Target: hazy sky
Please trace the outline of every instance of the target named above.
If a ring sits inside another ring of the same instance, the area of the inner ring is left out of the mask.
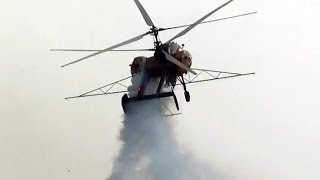
[[[320,136],[319,93],[320,89],[319,34],[320,27],[318,22],[320,3],[314,0],[278,0],[261,1],[236,0],[213,15],[211,19],[257,11],[256,15],[199,26],[176,41],[186,44],[185,48],[192,53],[194,67],[237,72],[257,72],[255,76],[238,78],[190,86],[191,103],[184,103],[181,89],[177,91],[183,115],[174,118],[177,139],[200,160],[211,164],[215,171],[237,180],[250,179],[264,179],[268,180],[297,179],[320,180]],[[66,68],[59,68],[63,64],[81,57],[87,53],[65,53],[49,52],[50,48],[87,48],[98,49],[107,47],[147,31],[148,29],[135,4],[130,0],[107,1],[103,0],[90,1],[84,0],[10,0],[0,0],[0,84],[0,179],[105,179],[110,173],[113,161],[122,143],[117,141],[123,113],[120,104],[120,96],[102,97],[65,101],[64,97],[78,94],[130,75],[129,65],[134,57],[142,54],[137,52],[121,53],[106,53]],[[157,26],[165,27],[191,23],[224,2],[220,0],[215,1],[203,0],[195,2],[189,1],[152,1],[140,0]],[[127,48],[152,48],[151,37],[147,37]],[[159,34],[164,42],[175,35],[179,30]]]

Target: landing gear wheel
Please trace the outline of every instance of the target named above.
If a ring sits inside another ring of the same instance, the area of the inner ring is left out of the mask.
[[[185,98],[185,99],[188,103],[190,100],[190,95],[188,91],[186,91],[184,92]]]

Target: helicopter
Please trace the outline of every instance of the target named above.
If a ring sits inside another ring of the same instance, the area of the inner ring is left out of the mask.
[[[130,65],[131,76],[95,89],[77,96],[67,97],[64,99],[71,99],[76,98],[125,93],[122,97],[121,101],[122,107],[125,113],[129,112],[128,105],[131,102],[172,97],[175,103],[176,108],[179,112],[179,106],[177,98],[174,92],[175,85],[183,85],[185,101],[190,102],[190,94],[186,87],[187,84],[209,81],[235,77],[256,74],[254,73],[240,73],[191,68],[192,62],[192,56],[190,52],[184,49],[184,44],[180,45],[173,41],[184,35],[198,25],[202,24],[249,15],[257,13],[258,12],[252,12],[224,18],[207,21],[204,20],[233,1],[234,0],[230,0],[221,5],[191,24],[166,28],[158,28],[153,22],[147,12],[139,1],[140,0],[134,0],[145,22],[150,28],[148,31],[135,37],[112,46],[101,50],[77,49],[51,49],[51,51],[82,51],[95,52],[93,53],[81,58],[63,65],[60,67],[65,67],[109,51],[152,51],[155,53],[150,57],[141,56],[135,57],[133,61]],[[150,49],[122,50],[116,48],[138,41],[147,35],[153,36],[154,41],[153,43],[154,47]],[[159,36],[159,32],[184,27],[186,28],[164,43],[162,43]],[[129,90],[122,82],[134,77],[141,74],[139,86],[133,90]],[[146,92],[147,86],[152,79],[159,79],[156,91],[150,94]],[[111,90],[117,85],[126,88],[125,90],[113,91]],[[209,75],[209,78],[202,79],[198,79],[201,73]]]

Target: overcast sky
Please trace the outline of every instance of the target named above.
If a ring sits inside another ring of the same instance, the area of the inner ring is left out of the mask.
[[[253,179],[281,180],[286,179],[302,179],[315,180],[320,179],[320,136],[319,93],[320,89],[319,34],[320,27],[318,22],[320,2],[313,0],[278,0],[261,1],[236,0],[209,18],[213,19],[255,11],[259,11],[256,15],[199,26],[176,41],[186,44],[185,48],[192,53],[194,67],[225,71],[246,72],[256,72],[257,75],[188,86],[191,96],[191,103],[184,103],[181,89],[177,91],[183,115],[174,118],[177,139],[200,160],[211,164],[216,171],[236,180]],[[101,49],[148,31],[147,27],[133,0],[96,0],[92,1],[84,0],[0,0],[0,87],[0,179],[105,179],[110,173],[113,160],[116,156],[121,144],[117,139],[119,133],[123,113],[120,104],[120,96],[102,97],[65,101],[64,97],[78,94],[125,77],[130,73],[128,64],[132,62],[133,58],[140,55],[151,56],[151,53],[130,52],[126,53],[110,52],[63,69],[59,66],[86,55],[86,53],[49,52],[50,48],[84,48]],[[140,0],[157,26],[165,27],[191,23],[226,1],[221,0],[181,1],[152,1]],[[152,48],[152,37],[147,37],[140,41],[126,47],[128,48]],[[175,35],[179,30],[159,34],[164,42]]]

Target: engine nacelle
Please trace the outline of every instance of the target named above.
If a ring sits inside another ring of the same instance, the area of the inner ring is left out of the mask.
[[[179,44],[175,42],[171,42],[169,45],[168,52],[174,57],[185,65],[190,68],[192,63],[192,57],[190,53],[190,52],[187,51],[182,49],[182,48]],[[177,75],[184,75],[182,74],[187,73],[187,71],[179,67],[177,67]]]
[[[190,68],[192,63],[192,58],[191,54],[187,51],[186,50],[183,50],[179,51],[177,53],[173,54],[174,57],[185,65]],[[186,70],[181,68],[182,67],[177,67],[177,75],[182,75],[187,72]]]
[[[134,58],[134,59],[131,65],[130,64],[131,68],[131,75],[141,72],[143,67],[145,66],[147,59],[147,58],[143,56],[141,56]]]

